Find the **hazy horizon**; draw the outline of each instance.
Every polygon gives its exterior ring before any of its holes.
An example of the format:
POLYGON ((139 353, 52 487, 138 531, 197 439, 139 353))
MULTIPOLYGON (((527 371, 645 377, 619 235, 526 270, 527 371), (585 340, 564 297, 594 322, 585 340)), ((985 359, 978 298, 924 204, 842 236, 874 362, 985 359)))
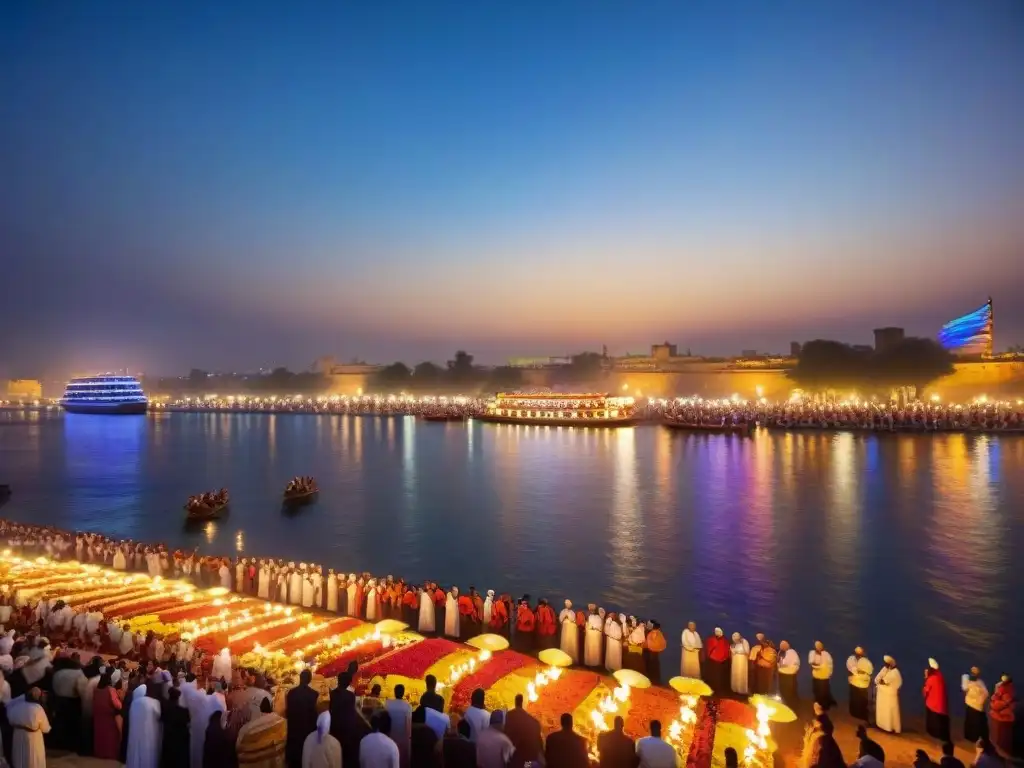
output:
POLYGON ((0 7, 0 96, 7 109, 0 123, 0 260, 7 290, 0 306, 0 377, 60 378, 76 371, 124 368, 177 376, 191 369, 244 370, 281 365, 300 371, 322 355, 379 363, 443 361, 462 348, 484 363, 607 348, 611 354, 639 353, 664 339, 704 355, 734 355, 745 349, 785 353, 791 342, 822 338, 870 344, 874 327, 901 326, 911 335, 934 337, 943 323, 994 298, 996 351, 1024 338, 1024 76, 1024 4, 1009 0, 981 4, 754 2, 601 6, 580 2, 502 5, 397 3, 356 7, 251 2, 239 10, 196 2, 84 4, 63 0, 0 7))

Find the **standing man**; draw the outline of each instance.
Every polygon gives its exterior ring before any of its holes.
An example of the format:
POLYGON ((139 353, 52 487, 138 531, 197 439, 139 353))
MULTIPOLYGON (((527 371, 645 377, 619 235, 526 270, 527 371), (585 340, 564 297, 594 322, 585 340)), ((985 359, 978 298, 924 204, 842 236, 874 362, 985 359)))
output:
POLYGON ((928 659, 929 668, 924 671, 924 679, 923 694, 926 710, 926 729, 929 734, 943 743, 950 741, 950 725, 948 711, 948 700, 945 680, 938 663, 933 657, 928 659))
POLYGON ((567 599, 564 602, 564 607, 559 616, 559 622, 561 626, 560 643, 560 647, 562 651, 569 655, 574 665, 580 662, 578 655, 578 629, 576 624, 575 613, 572 609, 572 602, 567 599))
POLYGON ((646 674, 653 684, 657 685, 661 684, 661 670, 660 657, 666 648, 667 644, 659 622, 652 620, 649 625, 649 631, 647 632, 644 651, 646 674))
POLYGON ((988 725, 985 710, 986 703, 989 696, 989 692, 985 683, 980 677, 980 669, 976 666, 971 668, 970 673, 962 676, 962 689, 965 694, 964 738, 972 744, 983 738, 988 738, 988 725))
POLYGON ((702 639, 698 633, 695 622, 690 621, 682 633, 681 642, 682 646, 681 661, 681 676, 691 678, 701 679, 701 654, 703 647, 702 639))
POLYGON ((869 722, 869 691, 873 669, 872 663, 865 657, 863 647, 857 646, 847 661, 847 669, 849 673, 849 710, 851 716, 865 722, 869 722))
POLYGON ((520 652, 529 654, 533 652, 535 648, 534 634, 535 628, 535 614, 529 604, 529 595, 525 595, 520 600, 516 616, 516 629, 513 642, 513 647, 520 652))
POLYGON ((553 648, 557 646, 556 634, 558 627, 553 609, 550 606, 545 599, 540 599, 536 613, 537 619, 537 626, 538 648, 541 649, 553 648))
MULTIPOLYGON (((606 616, 604 627, 605 637, 605 668, 612 673, 623 668, 622 648, 623 644, 622 627, 616 613, 612 612, 606 616)), ((573 629, 575 632, 575 626, 573 622, 573 629)))
POLYGON ((782 640, 779 646, 780 655, 778 661, 779 685, 780 696, 787 705, 795 709, 798 705, 799 701, 798 680, 797 676, 800 666, 799 656, 786 640, 782 640))
POLYGON ((808 661, 812 671, 812 685, 814 700, 827 711, 835 702, 831 693, 830 680, 833 673, 834 662, 830 653, 825 650, 823 643, 819 640, 815 642, 813 651, 809 652, 808 661))
POLYGON ((750 647, 748 642, 743 638, 739 632, 733 632, 730 649, 731 657, 731 688, 734 693, 745 696, 749 693, 748 680, 750 647))
POLYGON ((756 642, 751 651, 750 659, 752 667, 751 674, 752 679, 751 688, 753 693, 768 695, 774 691, 774 680, 778 657, 778 653, 772 641, 760 632, 755 635, 756 642))
POLYGON ((883 657, 884 665, 875 679, 876 691, 876 723, 878 728, 884 731, 897 734, 901 732, 901 716, 899 702, 899 690, 902 684, 902 677, 892 656, 887 655, 883 657))
POLYGON ((603 622, 598 612, 595 604, 589 604, 586 625, 586 629, 584 653, 584 663, 586 667, 595 668, 600 667, 603 641, 603 622))
POLYGON ((707 645, 708 650, 707 663, 707 681, 714 692, 720 695, 728 692, 728 685, 729 673, 726 666, 731 657, 731 650, 728 642, 724 637, 723 629, 716 627, 713 634, 709 639, 707 645))
POLYGON ((506 713, 505 732, 513 744, 515 751, 509 764, 509 768, 520 768, 528 761, 535 762, 544 751, 544 744, 540 722, 523 708, 523 694, 516 694, 514 701, 515 707, 506 713))

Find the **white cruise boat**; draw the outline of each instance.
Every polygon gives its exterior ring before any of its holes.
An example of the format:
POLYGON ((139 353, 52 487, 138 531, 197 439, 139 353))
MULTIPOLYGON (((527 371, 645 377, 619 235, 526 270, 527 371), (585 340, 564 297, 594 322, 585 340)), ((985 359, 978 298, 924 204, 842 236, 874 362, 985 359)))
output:
POLYGON ((148 407, 148 400, 139 381, 135 377, 109 374, 96 376, 75 378, 68 382, 60 403, 66 412, 84 414, 145 414, 148 407))

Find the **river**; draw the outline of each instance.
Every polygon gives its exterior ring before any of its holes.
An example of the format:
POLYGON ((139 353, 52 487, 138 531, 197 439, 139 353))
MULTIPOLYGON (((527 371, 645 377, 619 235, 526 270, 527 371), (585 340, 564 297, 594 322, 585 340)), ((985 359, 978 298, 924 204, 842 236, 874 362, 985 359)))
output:
MULTIPOLYGON (((563 597, 662 621, 674 649, 684 622, 692 617, 705 635, 716 626, 751 637, 758 630, 792 642, 804 660, 813 640, 822 639, 841 665, 854 645, 862 643, 877 666, 884 652, 895 656, 913 689, 929 656, 937 657, 950 678, 977 662, 991 685, 1019 659, 1010 641, 1024 633, 1024 568, 1011 565, 1024 544, 1024 436, 870 435, 758 431, 753 438, 675 434, 655 426, 610 430, 429 423, 406 417, 169 413, 138 417, 36 414, 0 413, 0 479, 15 491, 2 516, 218 553, 265 555, 358 571, 546 597, 558 608, 563 597), (224 486, 232 493, 230 517, 194 531, 184 529, 182 506, 189 494, 224 486), (288 478, 314 474, 322 488, 319 502, 295 515, 282 514, 279 497, 288 478)), ((675 650, 664 666, 675 668, 675 650)))

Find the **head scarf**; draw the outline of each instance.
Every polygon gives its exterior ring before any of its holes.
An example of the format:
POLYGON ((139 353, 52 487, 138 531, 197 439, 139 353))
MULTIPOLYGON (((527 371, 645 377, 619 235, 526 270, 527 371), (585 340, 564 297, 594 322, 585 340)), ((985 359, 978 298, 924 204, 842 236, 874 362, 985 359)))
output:
POLYGON ((322 743, 325 735, 329 732, 331 723, 331 716, 329 711, 324 711, 317 717, 317 739, 318 743, 322 743))

